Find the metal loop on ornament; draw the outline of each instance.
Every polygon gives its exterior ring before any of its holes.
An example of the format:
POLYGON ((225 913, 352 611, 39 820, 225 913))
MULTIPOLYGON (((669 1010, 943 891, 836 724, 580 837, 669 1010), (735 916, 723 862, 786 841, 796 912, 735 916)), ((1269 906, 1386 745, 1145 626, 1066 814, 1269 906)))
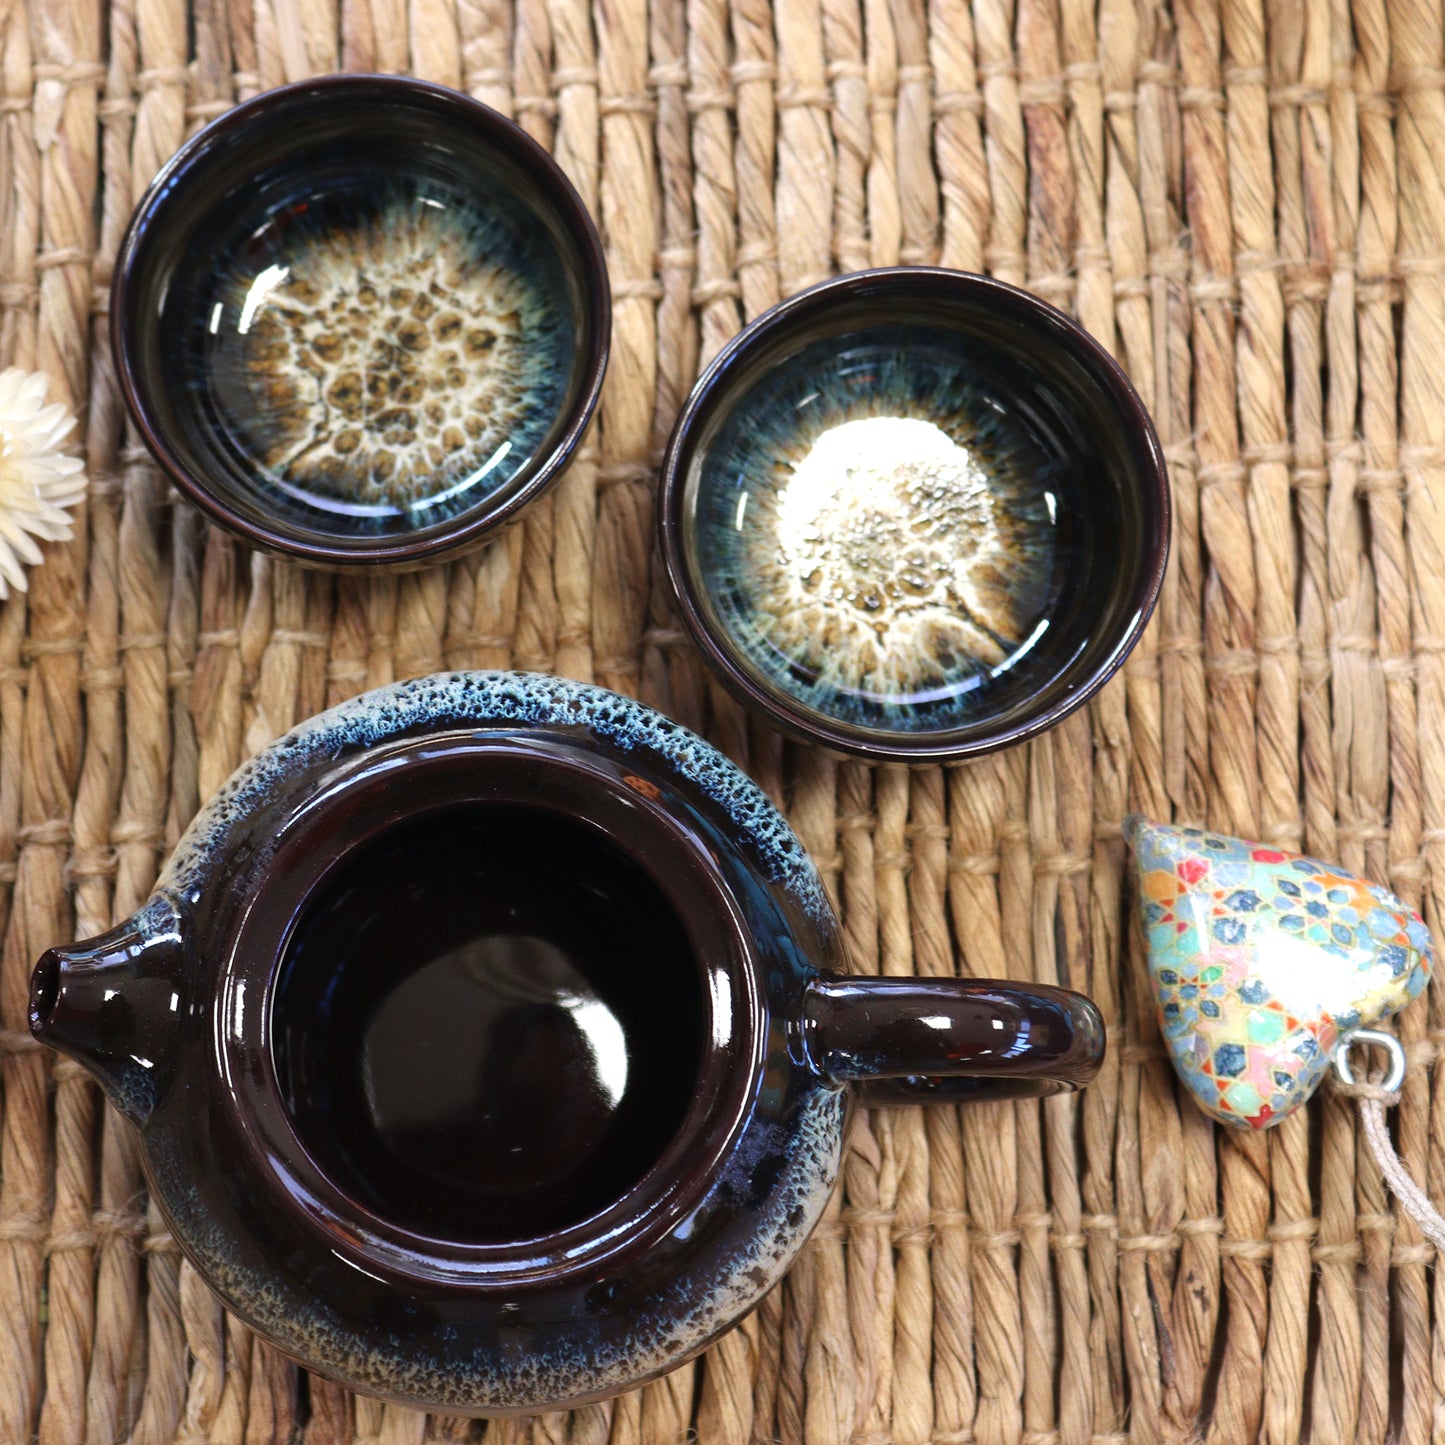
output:
POLYGON ((1395 1036, 1387 1032, 1369 1028, 1357 1028, 1342 1035, 1333 1056, 1333 1067, 1340 1082, 1350 1088, 1357 1082, 1349 1057, 1351 1046, 1358 1043, 1372 1045, 1383 1049, 1389 1057, 1389 1067, 1385 1077, 1378 1086, 1385 1093, 1397 1093, 1404 1082, 1406 1071, 1406 1055, 1403 1047, 1395 1036))

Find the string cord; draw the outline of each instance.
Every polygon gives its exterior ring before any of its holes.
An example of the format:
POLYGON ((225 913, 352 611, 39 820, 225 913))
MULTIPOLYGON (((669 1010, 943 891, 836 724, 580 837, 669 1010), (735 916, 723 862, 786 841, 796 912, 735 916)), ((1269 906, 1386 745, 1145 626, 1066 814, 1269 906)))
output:
POLYGON ((1353 1087, 1360 1095, 1359 1106, 1366 1139, 1388 1185, 1426 1238, 1439 1250, 1445 1251, 1445 1221, 1424 1192, 1407 1171, 1391 1143, 1385 1110, 1398 1102, 1398 1094, 1386 1094, 1381 1089, 1378 1097, 1370 1097, 1364 1092, 1376 1086, 1358 1085, 1353 1087))
POLYGON ((1445 1220, 1433 1205, 1425 1192, 1407 1171, 1390 1138, 1386 1111, 1398 1104, 1404 1073, 1404 1050, 1393 1036, 1373 1030, 1359 1030, 1343 1039, 1335 1059, 1337 1091, 1357 1100, 1366 1140, 1388 1186, 1425 1237, 1440 1251, 1445 1252, 1445 1220), (1349 1061, 1350 1045, 1357 1042, 1374 1044, 1386 1049, 1391 1066, 1382 1083, 1355 1079, 1349 1061))

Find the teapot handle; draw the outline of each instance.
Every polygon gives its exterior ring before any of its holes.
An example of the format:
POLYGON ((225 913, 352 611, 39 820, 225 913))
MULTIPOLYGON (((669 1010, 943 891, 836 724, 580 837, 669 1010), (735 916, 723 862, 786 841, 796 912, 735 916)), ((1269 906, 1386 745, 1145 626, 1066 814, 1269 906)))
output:
POLYGON ((1081 994, 1047 986, 992 980, 832 977, 822 976, 809 983, 804 1003, 804 1035, 807 1052, 816 1071, 835 1084, 852 1086, 861 1104, 876 1106, 1032 1097, 1081 1088, 1098 1074, 1105 1050, 1105 1027, 1095 1005, 1081 994))

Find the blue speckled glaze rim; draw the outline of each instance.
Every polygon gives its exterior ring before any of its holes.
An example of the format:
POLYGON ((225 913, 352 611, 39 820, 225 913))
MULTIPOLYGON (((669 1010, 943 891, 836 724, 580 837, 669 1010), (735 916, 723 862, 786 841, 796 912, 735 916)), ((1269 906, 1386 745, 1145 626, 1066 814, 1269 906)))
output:
POLYGON ((674 425, 662 463, 657 512, 658 540, 666 574, 686 629, 725 688, 742 704, 797 740, 874 762, 922 765, 959 762, 1021 743, 1051 728, 1097 693, 1122 665, 1145 630, 1161 590, 1168 557, 1172 522, 1171 493, 1163 450, 1145 405, 1115 357, 1071 316, 1030 293, 988 276, 940 267, 904 266, 866 269, 834 277, 799 292, 761 314, 722 349, 698 379, 674 425), (943 289, 973 299, 1035 333, 1048 333, 1061 352, 1089 371, 1114 402, 1129 428, 1129 441, 1145 480, 1147 565, 1142 566, 1131 598, 1132 620, 1106 652, 1050 706, 993 730, 981 725, 935 732, 887 732, 848 724, 795 701, 763 681, 724 632, 710 620, 690 563, 683 525, 687 480, 695 439, 709 419, 724 387, 761 352, 831 306, 877 296, 917 294, 943 289))
POLYGON ((297 770, 429 729, 458 726, 584 727, 625 752, 648 752, 720 806, 752 848, 770 880, 790 891, 810 918, 831 930, 834 918, 817 870, 790 826, 755 782, 705 740, 645 705, 600 687, 538 673, 476 671, 443 673, 389 685, 364 693, 301 723, 242 765, 199 811, 173 851, 155 887, 182 900, 198 896, 233 826, 282 791, 297 770))
MULTIPOLYGON (((838 1180, 848 1119, 847 1092, 818 1088, 804 1104, 797 1121, 799 1136, 746 1235, 720 1258, 675 1279, 668 1290, 649 1299, 618 1338, 607 1337, 584 1318, 568 1324, 564 1339, 551 1349, 501 1352, 478 1348, 464 1360, 442 1359, 399 1338, 379 1342, 336 1311, 280 1298, 265 1275, 234 1260, 229 1241, 216 1230, 190 1179, 160 1177, 164 1216, 192 1265, 252 1329, 304 1366, 360 1391, 408 1406, 486 1416, 533 1414, 541 1410, 568 1409, 613 1397, 680 1366, 745 1317, 780 1282, 822 1218, 838 1180)), ((744 1189, 757 1165, 756 1149, 731 1155, 713 1187, 718 1197, 744 1189)))
POLYGON ((271 88, 230 109, 189 138, 156 174, 133 212, 116 258, 109 301, 111 347, 124 402, 149 452, 179 491, 209 518, 253 547, 314 566, 341 570, 383 567, 411 568, 464 553, 501 529, 560 476, 576 451, 599 400, 610 352, 611 314, 610 280, 600 238, 584 202, 554 157, 512 120, 460 91, 407 76, 383 74, 330 74, 271 88), (181 189, 203 180, 206 162, 216 149, 234 147, 252 124, 266 121, 272 111, 317 97, 356 101, 369 95, 381 102, 408 102, 476 128, 523 167, 557 215, 575 249, 569 260, 580 276, 587 336, 580 386, 561 437, 521 483, 413 536, 320 540, 326 534, 277 522, 268 525, 235 507, 182 462, 149 396, 139 365, 144 322, 133 303, 150 233, 166 224, 166 212, 177 206, 181 189))

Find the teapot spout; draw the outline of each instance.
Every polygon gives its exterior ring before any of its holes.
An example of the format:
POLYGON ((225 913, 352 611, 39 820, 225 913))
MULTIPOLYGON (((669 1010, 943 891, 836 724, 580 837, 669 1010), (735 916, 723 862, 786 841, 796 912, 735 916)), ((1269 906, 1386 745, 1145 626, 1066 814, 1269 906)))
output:
POLYGON ((127 922, 91 940, 45 950, 33 970, 29 1001, 29 1025, 34 1038, 75 1059, 92 1073, 119 1110, 140 1127, 146 1123, 166 1077, 187 999, 180 911, 169 898, 158 894, 127 922))

